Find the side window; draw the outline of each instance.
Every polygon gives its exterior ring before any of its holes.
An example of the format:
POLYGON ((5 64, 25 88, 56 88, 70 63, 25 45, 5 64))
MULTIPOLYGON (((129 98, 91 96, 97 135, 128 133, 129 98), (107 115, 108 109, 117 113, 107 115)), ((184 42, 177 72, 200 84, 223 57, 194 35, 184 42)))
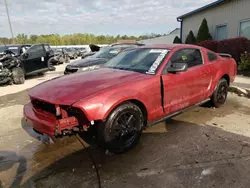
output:
POLYGON ((44 49, 42 45, 35 45, 31 47, 27 50, 28 53, 33 55, 36 56, 43 55, 44 51, 44 49))
POLYGON ((211 52, 207 52, 207 55, 210 62, 217 60, 217 55, 211 52))
POLYGON ((44 45, 45 51, 47 52, 52 50, 50 46, 48 45, 44 45))
POLYGON ((171 64, 178 63, 187 63, 187 64, 189 68, 199 65, 203 64, 202 56, 200 50, 196 49, 193 49, 189 48, 191 49, 183 49, 176 52, 171 58, 171 64))

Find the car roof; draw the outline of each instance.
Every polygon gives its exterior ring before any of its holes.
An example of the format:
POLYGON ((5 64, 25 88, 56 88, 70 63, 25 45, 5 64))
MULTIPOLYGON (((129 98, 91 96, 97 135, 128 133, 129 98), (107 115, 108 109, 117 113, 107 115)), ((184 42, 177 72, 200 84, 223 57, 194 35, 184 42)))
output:
POLYGON ((35 45, 49 45, 49 43, 35 43, 37 44, 32 44, 32 46, 35 45))
POLYGON ((118 43, 114 43, 109 46, 113 46, 111 47, 119 46, 142 46, 146 45, 141 43, 135 42, 136 43, 122 42, 116 42, 118 43))
POLYGON ((166 49, 171 50, 175 48, 201 48, 200 46, 187 44, 155 44, 153 45, 147 45, 139 47, 140 48, 155 48, 166 49))
POLYGON ((15 47, 28 46, 32 46, 29 44, 10 44, 5 46, 10 47, 15 47))

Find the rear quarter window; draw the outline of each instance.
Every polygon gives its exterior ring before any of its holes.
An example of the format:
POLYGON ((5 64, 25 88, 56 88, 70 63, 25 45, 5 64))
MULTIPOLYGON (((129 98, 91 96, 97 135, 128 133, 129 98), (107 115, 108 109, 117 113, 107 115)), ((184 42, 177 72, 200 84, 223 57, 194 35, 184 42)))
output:
POLYGON ((207 52, 208 60, 211 62, 216 61, 218 58, 216 54, 211 52, 207 52))

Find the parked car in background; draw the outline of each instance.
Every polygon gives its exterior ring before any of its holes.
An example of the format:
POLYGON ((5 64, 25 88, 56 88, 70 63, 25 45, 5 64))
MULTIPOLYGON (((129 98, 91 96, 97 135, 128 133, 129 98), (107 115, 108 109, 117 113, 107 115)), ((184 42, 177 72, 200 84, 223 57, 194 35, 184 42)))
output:
POLYGON ((53 53, 49 45, 47 44, 37 44, 32 46, 26 45, 7 45, 3 57, 0 58, 0 83, 6 83, 13 84, 11 83, 19 84, 23 84, 25 81, 25 77, 29 75, 36 74, 43 74, 50 69, 48 65, 50 61, 51 61, 53 57, 53 53))
POLYGON ((48 136, 55 141, 62 136, 66 135, 70 135, 78 133, 85 141, 91 143, 92 139, 97 141, 101 146, 113 153, 120 153, 125 152, 134 147, 139 140, 143 129, 149 126, 182 113, 195 106, 209 102, 215 107, 219 107, 226 102, 228 89, 229 85, 234 81, 237 70, 236 62, 228 55, 215 53, 207 49, 193 45, 186 45, 182 44, 178 45, 170 44, 172 45, 158 45, 127 49, 122 53, 105 63, 103 68, 62 77, 43 83, 29 90, 30 102, 24 106, 24 111, 25 117, 33 123, 33 127, 41 137, 48 136))
POLYGON ((89 45, 90 51, 88 52, 87 50, 87 52, 82 54, 82 59, 84 59, 85 58, 93 55, 101 49, 101 47, 93 44, 91 44, 89 45))
POLYGON ((54 57, 52 63, 53 64, 57 64, 55 65, 59 64, 68 63, 70 62, 70 58, 67 52, 66 52, 64 48, 56 48, 58 49, 53 49, 54 53, 54 57))
POLYGON ((78 55, 75 49, 71 48, 64 48, 64 49, 68 55, 70 59, 75 59, 79 56, 78 55))
POLYGON ((22 53, 21 50, 23 48, 18 48, 22 54, 21 53, 19 56, 14 53, 19 53, 16 48, 14 52, 10 50, 14 50, 12 48, 8 49, 8 45, 6 50, 5 51, 3 56, 0 60, 0 73, 1 71, 0 77, 1 83, 9 82, 10 83, 21 84, 25 82, 25 77, 29 75, 39 74, 43 74, 47 71, 53 69, 54 67, 50 66, 54 56, 53 51, 52 49, 51 49, 49 44, 37 44, 33 45, 24 52, 22 53))
POLYGON ((112 44, 112 45, 101 48, 100 51, 99 51, 92 55, 83 59, 78 60, 67 65, 65 69, 64 74, 68 74, 72 73, 85 71, 89 70, 94 69, 98 66, 103 64, 114 57, 125 49, 130 48, 141 46, 141 44, 135 43, 128 43, 130 44, 124 43, 119 43, 115 44, 112 44))
POLYGON ((87 53, 88 52, 86 48, 79 48, 80 52, 80 56, 81 56, 87 53))
POLYGON ((38 73, 42 74, 47 71, 49 70, 53 70, 54 68, 52 65, 54 55, 54 51, 51 49, 50 45, 46 43, 41 43, 43 44, 36 44, 32 46, 24 53, 20 56, 21 60, 23 64, 25 75, 37 74, 38 73))
POLYGON ((86 48, 80 47, 81 48, 74 47, 76 48, 73 48, 76 52, 79 58, 80 57, 81 57, 88 52, 86 48))

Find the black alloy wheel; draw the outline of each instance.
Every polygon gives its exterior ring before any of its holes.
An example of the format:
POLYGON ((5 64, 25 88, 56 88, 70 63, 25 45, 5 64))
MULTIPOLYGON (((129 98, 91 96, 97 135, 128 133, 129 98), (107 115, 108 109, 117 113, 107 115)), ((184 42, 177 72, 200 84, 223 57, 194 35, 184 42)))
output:
POLYGON ((219 82, 214 93, 213 94, 212 99, 211 97, 211 101, 213 105, 213 106, 217 108, 221 106, 225 103, 227 99, 228 89, 228 83, 226 79, 222 78, 219 82))
POLYGON ((101 145, 111 152, 118 154, 128 151, 134 147, 138 142, 141 135, 144 124, 144 119, 143 114, 140 108, 136 105, 132 103, 128 102, 123 104, 119 106, 110 114, 108 118, 105 123, 98 126, 98 138, 101 145))

